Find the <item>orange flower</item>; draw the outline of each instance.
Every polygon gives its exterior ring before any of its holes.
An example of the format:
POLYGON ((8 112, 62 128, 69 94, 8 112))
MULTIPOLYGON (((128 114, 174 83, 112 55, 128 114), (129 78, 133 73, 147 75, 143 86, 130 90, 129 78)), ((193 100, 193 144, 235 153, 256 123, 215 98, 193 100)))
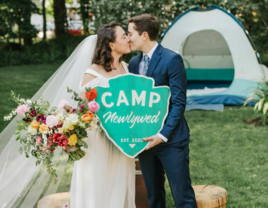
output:
POLYGON ((97 96, 97 90, 94 88, 92 88, 90 92, 89 90, 85 95, 86 98, 90 101, 94 100, 97 96))
POLYGON ((46 131, 48 132, 49 130, 48 126, 44 124, 41 124, 39 130, 42 134, 45 130, 46 131))
POLYGON ((33 128, 38 129, 40 125, 40 123, 36 121, 32 121, 31 126, 33 128))
POLYGON ((87 111, 87 113, 81 116, 81 118, 84 122, 89 123, 90 119, 91 121, 92 119, 94 116, 94 115, 91 111, 87 111))

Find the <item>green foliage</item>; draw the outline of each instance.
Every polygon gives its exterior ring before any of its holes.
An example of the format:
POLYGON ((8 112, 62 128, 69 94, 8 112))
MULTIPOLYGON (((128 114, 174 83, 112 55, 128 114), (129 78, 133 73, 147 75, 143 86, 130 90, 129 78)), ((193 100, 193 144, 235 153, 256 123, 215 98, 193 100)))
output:
POLYGON ((248 98, 245 102, 244 105, 251 101, 255 101, 256 103, 254 109, 256 111, 260 114, 262 119, 263 125, 267 125, 266 124, 268 121, 268 81, 263 80, 262 82, 258 83, 258 85, 256 89, 254 91, 248 98))
POLYGON ((1 58, 0 67, 11 65, 35 64, 48 63, 54 63, 60 60, 66 60, 73 51, 77 46, 86 36, 77 36, 75 37, 67 35, 67 36, 59 38, 55 38, 47 40, 48 41, 44 43, 40 42, 36 43, 31 46, 23 47, 21 51, 7 51, 4 47, 0 45, 0 56, 1 58))
POLYGON ((30 0, 19 0, 21 1, 13 0, 1 0, 0 3, 0 36, 3 36, 6 40, 7 38, 7 43, 10 37, 14 37, 13 38, 17 36, 21 38, 25 38, 25 43, 27 42, 26 39, 28 40, 32 38, 36 37, 37 31, 33 26, 30 21, 31 15, 33 13, 39 13, 39 10, 35 4, 30 0), (18 34, 14 33, 11 28, 16 24, 18 27, 18 34))
POLYGON ((123 28, 127 31, 127 19, 140 14, 147 13, 157 16, 160 23, 160 31, 158 37, 159 42, 161 39, 161 35, 167 28, 172 21, 180 14, 194 6, 207 7, 212 4, 222 7, 237 17, 242 23, 252 36, 252 38, 260 51, 267 51, 268 47, 268 43, 265 38, 268 34, 268 29, 267 25, 268 21, 268 0, 192 0, 153 0, 155 1, 147 0, 142 1, 132 0, 126 0, 120 1, 116 0, 102 1, 90 0, 90 11, 95 14, 96 18, 95 23, 95 28, 115 20, 121 23, 123 28))

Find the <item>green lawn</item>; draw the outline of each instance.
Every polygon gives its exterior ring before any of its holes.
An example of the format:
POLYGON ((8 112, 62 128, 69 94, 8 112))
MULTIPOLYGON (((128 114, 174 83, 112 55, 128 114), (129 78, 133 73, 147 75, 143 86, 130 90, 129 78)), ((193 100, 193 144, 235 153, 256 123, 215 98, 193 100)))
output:
MULTIPOLYGON (((226 189, 228 193, 228 208, 261 208, 268 207, 268 200, 267 196, 268 190, 268 164, 267 149, 268 143, 267 139, 268 127, 256 127, 244 124, 243 120, 255 117, 252 107, 225 107, 224 112, 202 111, 187 111, 185 115, 190 127, 191 140, 190 147, 190 167, 192 182, 193 185, 214 185, 222 187, 226 189)), ((3 122, 3 118, 15 105, 7 100, 11 89, 18 93, 23 97, 30 98, 60 65, 59 64, 6 67, 0 68, 0 132, 8 124, 3 122)), ((72 171, 72 164, 68 164, 66 169, 63 181, 58 188, 58 192, 62 192, 69 191, 70 180, 72 171)), ((175 207, 168 185, 166 182, 167 198, 167 207, 171 208, 175 207)))

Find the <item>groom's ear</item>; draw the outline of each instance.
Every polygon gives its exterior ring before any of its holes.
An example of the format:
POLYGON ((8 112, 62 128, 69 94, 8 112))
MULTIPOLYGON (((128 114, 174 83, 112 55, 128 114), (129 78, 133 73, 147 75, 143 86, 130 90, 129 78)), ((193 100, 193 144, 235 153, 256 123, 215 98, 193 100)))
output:
POLYGON ((149 34, 147 32, 143 32, 141 35, 143 40, 145 41, 145 40, 149 39, 149 34))

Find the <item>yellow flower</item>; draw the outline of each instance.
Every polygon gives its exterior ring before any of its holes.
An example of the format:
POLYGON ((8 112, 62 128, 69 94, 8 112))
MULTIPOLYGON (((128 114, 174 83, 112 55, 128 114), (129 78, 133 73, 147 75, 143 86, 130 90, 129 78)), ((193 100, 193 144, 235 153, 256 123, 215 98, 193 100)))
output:
POLYGON ((46 131, 48 132, 49 130, 48 126, 44 124, 41 124, 39 130, 42 134, 45 130, 46 131))
POLYGON ((62 127, 63 131, 66 132, 68 130, 73 130, 74 128, 74 126, 67 121, 65 121, 62 127))
POLYGON ((72 134, 69 138, 68 141, 69 139, 69 145, 71 146, 75 146, 77 143, 78 139, 76 134, 72 134))
POLYGON ((36 121, 32 121, 31 126, 33 128, 38 129, 40 127, 40 123, 36 121))

